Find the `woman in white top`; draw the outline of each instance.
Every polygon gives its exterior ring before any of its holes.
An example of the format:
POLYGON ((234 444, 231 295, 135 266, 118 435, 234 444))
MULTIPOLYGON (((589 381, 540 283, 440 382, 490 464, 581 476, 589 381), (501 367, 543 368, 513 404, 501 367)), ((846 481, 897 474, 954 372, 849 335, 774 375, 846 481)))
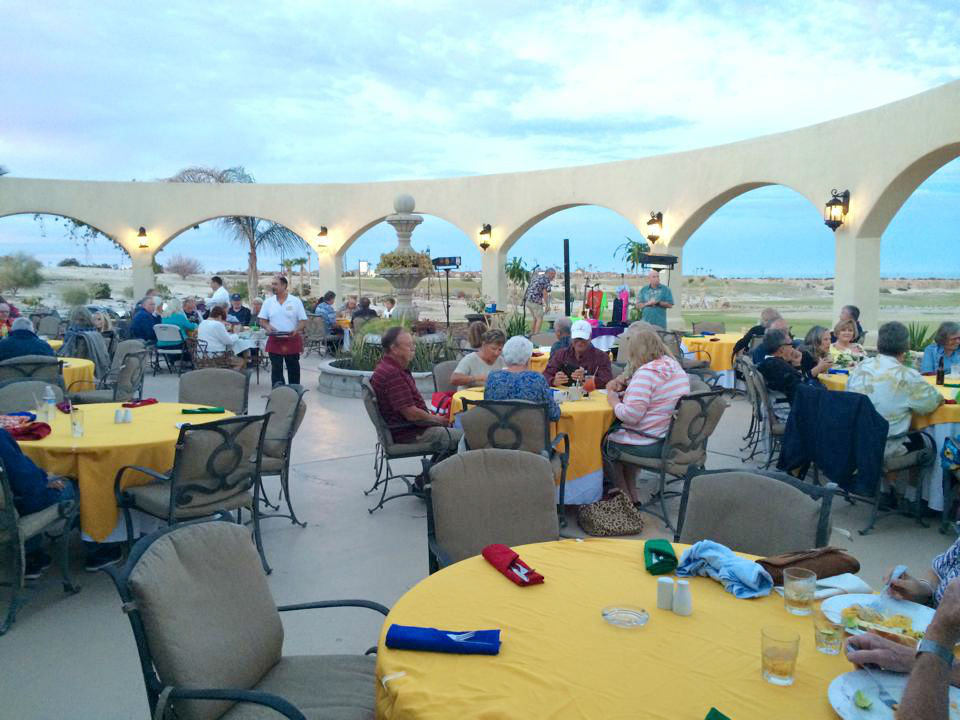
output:
POLYGON ((451 375, 450 382, 456 386, 481 386, 485 384, 488 374, 494 371, 503 369, 505 365, 501 355, 506 339, 505 333, 498 329, 490 329, 483 334, 480 347, 477 351, 469 354, 462 358, 451 375))
MULTIPOLYGON (((231 350, 238 339, 238 335, 228 332, 227 327, 225 309, 218 305, 212 308, 207 319, 201 321, 197 330, 197 339, 205 344, 206 353, 217 354, 231 350)), ((238 367, 243 367, 246 363, 245 358, 237 357, 234 364, 238 367)))

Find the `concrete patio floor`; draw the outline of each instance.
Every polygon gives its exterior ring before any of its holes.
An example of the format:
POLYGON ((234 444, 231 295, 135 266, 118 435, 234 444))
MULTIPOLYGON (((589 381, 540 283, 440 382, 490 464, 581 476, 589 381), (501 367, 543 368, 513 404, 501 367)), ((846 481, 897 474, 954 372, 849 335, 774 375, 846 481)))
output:
MULTIPOLYGON (((337 598, 368 598, 389 606, 427 575, 424 503, 415 498, 399 498, 371 516, 366 509, 375 503, 361 493, 372 483, 375 436, 360 401, 326 396, 313 390, 307 394, 308 413, 294 445, 292 489, 297 513, 309 526, 300 529, 281 519, 264 520, 263 537, 267 555, 274 570, 268 581, 278 604, 337 598)), ((84 589, 76 596, 63 596, 55 568, 35 583, 13 629, 0 639, 0 716, 21 719, 66 717, 100 719, 147 717, 147 705, 132 634, 110 579, 101 573, 85 574, 78 552, 74 560, 75 572, 84 589)), ((873 535, 859 536, 856 530, 864 525, 869 509, 839 500, 835 503, 834 526, 852 531, 852 540, 836 532, 831 543, 848 549, 861 561, 863 578, 876 587, 887 568, 900 561, 919 571, 953 539, 898 515, 882 519, 873 535)), ((285 614, 285 654, 359 653, 376 643, 382 617, 360 609, 328 609, 285 614)), ((749 421, 749 408, 742 399, 734 399, 710 444, 708 468, 741 467, 740 439, 749 421)), ((148 376, 144 395, 175 401, 178 390, 175 376, 148 376)), ((269 377, 261 372, 261 383, 251 385, 251 412, 262 410, 269 387, 269 377)), ((303 385, 317 387, 316 356, 304 360, 303 385)), ((661 523, 649 517, 642 537, 667 536, 661 523)), ((275 498, 278 484, 273 478, 267 480, 268 493, 275 498)), ((566 533, 578 534, 573 512, 566 533)), ((636 603, 653 603, 654 598, 637 598, 636 603)))

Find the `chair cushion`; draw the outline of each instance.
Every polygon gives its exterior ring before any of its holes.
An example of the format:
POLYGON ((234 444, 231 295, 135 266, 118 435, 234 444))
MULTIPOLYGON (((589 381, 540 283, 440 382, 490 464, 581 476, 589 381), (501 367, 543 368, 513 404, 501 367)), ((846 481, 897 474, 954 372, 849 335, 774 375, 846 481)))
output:
POLYGON ((106 389, 102 390, 93 390, 70 393, 69 395, 72 403, 77 404, 88 404, 114 402, 114 391, 111 389, 106 389))
POLYGON ((271 457, 264 454, 261 458, 261 474, 278 474, 282 472, 284 462, 283 458, 271 457))
MULTIPOLYGON (((329 655, 325 656, 284 656, 257 685, 255 689, 281 696, 293 704, 310 720, 371 720, 374 716, 375 686, 375 660, 372 656, 354 655, 329 655)), ((222 720, 273 720, 280 716, 265 707, 249 704, 237 704, 224 716, 222 720)))
MULTIPOLYGON (((139 610, 158 676, 163 684, 194 687, 252 689, 281 660, 283 628, 248 528, 219 520, 180 527, 155 539, 134 566, 127 582, 139 610)), ((178 718, 193 720, 215 720, 234 705, 230 701, 177 702, 178 718)))
POLYGON ((928 464, 932 461, 932 453, 927 447, 922 449, 896 456, 884 457, 883 471, 890 472, 928 464))
POLYGON ((58 509, 58 505, 54 504, 38 512, 23 516, 18 519, 18 527, 24 541, 39 534, 51 526, 57 524, 58 521, 62 522, 58 509))
MULTIPOLYGON (((127 487, 123 493, 134 502, 136 508, 153 516, 166 519, 169 513, 170 491, 170 486, 168 482, 156 482, 145 485, 127 487)), ((220 510, 231 510, 241 507, 252 507, 252 496, 250 491, 245 491, 213 503, 184 506, 177 509, 176 514, 176 519, 186 519, 211 515, 220 510)))

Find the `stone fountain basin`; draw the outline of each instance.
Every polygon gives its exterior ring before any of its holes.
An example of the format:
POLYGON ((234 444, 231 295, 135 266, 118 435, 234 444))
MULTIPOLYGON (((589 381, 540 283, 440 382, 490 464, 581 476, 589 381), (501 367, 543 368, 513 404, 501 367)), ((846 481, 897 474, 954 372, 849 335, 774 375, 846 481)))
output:
MULTIPOLYGON (((373 375, 373 371, 360 371, 338 366, 350 364, 349 358, 334 358, 322 361, 318 369, 319 374, 318 390, 323 393, 339 397, 362 398, 362 382, 364 378, 368 379, 373 375)), ((435 390, 432 372, 412 372, 418 389, 425 398, 429 399, 435 390)))

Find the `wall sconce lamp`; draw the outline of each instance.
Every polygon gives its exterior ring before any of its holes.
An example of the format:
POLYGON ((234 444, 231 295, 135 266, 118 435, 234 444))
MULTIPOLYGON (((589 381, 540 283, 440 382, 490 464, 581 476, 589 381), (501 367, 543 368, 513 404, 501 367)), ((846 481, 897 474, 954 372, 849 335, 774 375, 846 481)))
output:
POLYGON ((139 242, 139 248, 144 249, 149 248, 148 241, 148 237, 144 226, 139 227, 137 238, 139 242))
POLYGON ((650 212, 650 218, 647 222, 647 239, 652 243, 656 243, 662 233, 663 213, 658 211, 654 212, 650 212))
POLYGON ((831 192, 832 198, 825 204, 824 217, 824 222, 834 233, 843 223, 845 217, 849 210, 850 191, 846 190, 839 192, 834 188, 831 192))
POLYGON ((479 233, 481 237, 480 248, 485 252, 492 244, 488 241, 492 236, 492 229, 490 224, 483 224, 479 233))
POLYGON ((320 226, 320 228, 317 234, 318 237, 322 237, 323 238, 327 237, 328 233, 328 230, 326 226, 320 226))

